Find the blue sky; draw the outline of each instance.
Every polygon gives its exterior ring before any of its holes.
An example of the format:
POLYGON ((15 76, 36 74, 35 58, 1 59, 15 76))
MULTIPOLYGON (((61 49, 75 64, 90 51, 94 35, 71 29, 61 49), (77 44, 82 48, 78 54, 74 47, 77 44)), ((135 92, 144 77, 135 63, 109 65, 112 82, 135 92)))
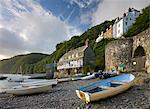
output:
POLYGON ((58 17, 63 21, 65 21, 65 22, 78 28, 83 31, 87 30, 88 26, 89 28, 90 26, 92 22, 91 23, 91 18, 90 18, 91 13, 96 10, 98 5, 102 0, 39 0, 38 2, 47 10, 51 11, 53 14, 54 15, 58 17), (83 17, 84 15, 88 15, 85 20, 87 21, 85 22, 84 23, 81 19, 82 15, 83 17))
POLYGON ((121 17, 127 11, 130 6, 138 10, 140 10, 149 4, 150 4, 150 0, 0 0, 0 55, 0 59, 4 59, 20 54, 24 54, 33 52, 40 53, 44 53, 48 54, 52 53, 55 49, 56 44, 61 42, 65 40, 69 40, 72 36, 76 35, 80 35, 89 28, 105 21, 106 20, 111 20, 117 17, 121 17))

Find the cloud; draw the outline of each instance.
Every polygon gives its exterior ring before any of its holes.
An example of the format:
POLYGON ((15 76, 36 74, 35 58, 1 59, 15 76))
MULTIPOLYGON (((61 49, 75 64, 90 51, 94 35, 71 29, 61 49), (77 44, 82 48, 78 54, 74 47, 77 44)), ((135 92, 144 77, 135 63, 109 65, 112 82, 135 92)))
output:
POLYGON ((68 2, 72 3, 70 4, 75 4, 81 8, 85 8, 89 6, 92 2, 92 0, 69 0, 68 2))
POLYGON ((91 24, 92 18, 91 20, 92 15, 95 11, 96 10, 99 3, 100 2, 102 1, 100 0, 66 0, 64 1, 68 2, 72 5, 74 5, 78 7, 80 11, 79 12, 80 25, 82 25, 86 24, 84 25, 89 24, 87 25, 91 24))
POLYGON ((10 55, 8 54, 15 55, 16 53, 23 52, 25 53, 26 49, 24 43, 25 45, 24 40, 24 39, 20 37, 16 36, 18 35, 16 34, 15 33, 4 28, 0 28, 0 48, 1 52, 0 53, 1 57, 7 57, 10 55))
POLYGON ((102 22, 106 20, 111 20, 117 17, 122 17, 123 13, 127 12, 127 11, 129 7, 133 8, 132 7, 136 9, 140 10, 145 7, 149 5, 150 3, 150 1, 148 0, 104 0, 100 3, 99 3, 98 7, 95 13, 93 13, 92 18, 92 25, 96 25, 101 23, 102 22))
POLYGON ((0 1, 0 11, 1 9, 0 16, 0 47, 1 51, 0 53, 1 57, 5 57, 12 56, 23 53, 28 52, 33 52, 50 53, 55 50, 55 45, 60 42, 68 39, 73 35, 78 35, 81 33, 80 30, 62 21, 57 17, 53 15, 50 11, 46 11, 41 5, 34 1, 29 0, 23 1, 25 0, 17 0, 19 1, 13 0, 2 0, 4 1, 0 1), (6 45, 5 41, 6 42, 8 43, 6 45))

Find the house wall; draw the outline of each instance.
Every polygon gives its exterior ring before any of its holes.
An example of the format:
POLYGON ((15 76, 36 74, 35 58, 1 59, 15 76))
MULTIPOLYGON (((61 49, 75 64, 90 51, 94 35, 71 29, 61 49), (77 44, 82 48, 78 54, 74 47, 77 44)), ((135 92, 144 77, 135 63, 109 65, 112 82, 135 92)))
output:
POLYGON ((123 23, 123 19, 121 19, 118 23, 117 21, 117 26, 116 33, 117 31, 116 38, 120 38, 122 36, 123 32, 123 25, 124 27, 123 23))
POLYGON ((113 38, 115 38, 116 40, 117 36, 117 26, 116 21, 113 26, 113 38))
POLYGON ((107 27, 105 34, 104 32, 104 38, 112 38, 113 34, 113 27, 111 25, 108 29, 107 27))
POLYGON ((113 37, 116 38, 120 38, 123 34, 123 33, 127 32, 129 28, 130 28, 135 21, 136 19, 140 14, 140 12, 134 9, 131 9, 131 11, 129 11, 126 13, 125 14, 121 19, 119 19, 117 18, 113 26, 113 37))

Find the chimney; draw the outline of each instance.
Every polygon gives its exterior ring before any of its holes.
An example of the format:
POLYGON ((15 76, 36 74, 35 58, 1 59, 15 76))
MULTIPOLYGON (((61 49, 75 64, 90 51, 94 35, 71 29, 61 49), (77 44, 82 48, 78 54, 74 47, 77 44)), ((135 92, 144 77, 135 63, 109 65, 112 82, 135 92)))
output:
POLYGON ((132 12, 131 7, 130 9, 129 7, 128 12, 132 12))
POLYGON ((89 47, 89 39, 86 39, 85 44, 86 47, 89 47))
POLYGON ((104 32, 103 34, 103 30, 101 33, 101 36, 103 36, 104 32))
POLYGON ((125 18, 126 14, 125 12, 123 16, 124 16, 125 18))

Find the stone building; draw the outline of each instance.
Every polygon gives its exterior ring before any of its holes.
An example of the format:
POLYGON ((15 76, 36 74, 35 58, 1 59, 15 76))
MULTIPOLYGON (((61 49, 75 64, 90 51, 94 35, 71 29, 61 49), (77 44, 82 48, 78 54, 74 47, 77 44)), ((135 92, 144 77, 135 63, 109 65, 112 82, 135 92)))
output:
POLYGON ((106 46, 105 53, 105 62, 106 70, 109 70, 116 69, 116 66, 120 65, 118 64, 123 64, 125 65, 127 70, 131 71, 132 70, 139 71, 146 70, 146 68, 150 66, 150 28, 146 30, 135 36, 131 38, 115 40, 116 41, 111 42, 106 46))
POLYGON ((58 64, 57 65, 57 70, 62 73, 68 73, 69 75, 73 73, 82 73, 83 71, 83 67, 88 64, 93 64, 95 61, 95 55, 92 49, 89 45, 88 40, 86 40, 85 45, 85 46, 80 47, 73 50, 71 50, 63 55, 59 60, 58 64))

